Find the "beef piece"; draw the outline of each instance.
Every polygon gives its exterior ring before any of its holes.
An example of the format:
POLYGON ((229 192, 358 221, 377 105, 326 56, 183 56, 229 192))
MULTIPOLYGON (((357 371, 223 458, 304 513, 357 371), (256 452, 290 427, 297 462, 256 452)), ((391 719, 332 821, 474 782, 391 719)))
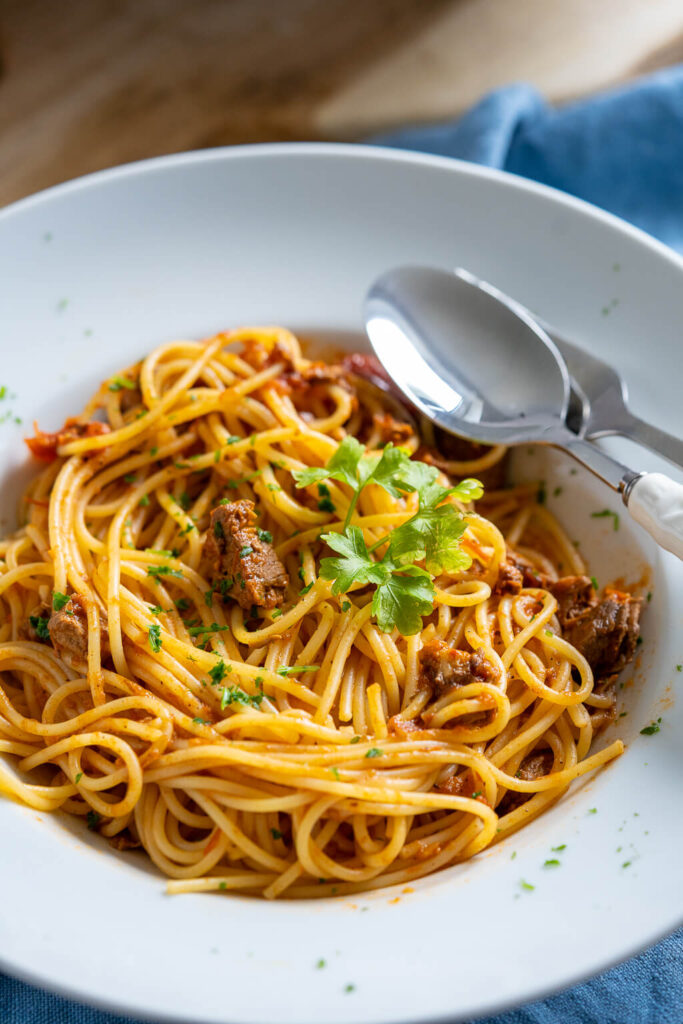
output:
MULTIPOLYGON (((516 776, 526 781, 532 781, 550 774, 554 759, 552 750, 546 749, 540 752, 533 752, 522 760, 516 776)), ((515 810, 533 796, 534 794, 516 792, 512 790, 508 790, 496 809, 497 815, 502 816, 515 810)))
POLYGON ((594 603, 583 612, 570 620, 563 631, 564 638, 580 651, 589 663, 597 679, 620 671, 633 658, 638 640, 641 599, 635 599, 631 595, 607 588, 603 599, 598 603, 594 603))
MULTIPOLYGON (((34 456, 44 461, 51 462, 57 458, 59 447, 81 438, 86 438, 100 435, 110 432, 110 427, 105 423, 99 421, 79 422, 77 418, 68 418, 61 430, 54 433, 48 433, 41 431, 36 424, 33 425, 37 436, 25 439, 27 445, 34 456)), ((99 454, 103 451, 99 448, 95 454, 99 454)))
POLYGON ((508 550, 507 555, 507 559, 508 563, 516 568, 522 575, 523 586, 533 588, 548 589, 552 581, 549 576, 536 568, 531 561, 519 553, 508 550))
POLYGON ((409 423, 398 420, 389 412, 386 412, 381 414, 377 413, 373 415, 373 422, 375 426, 379 431, 384 444, 391 443, 398 446, 402 445, 413 436, 413 428, 409 423))
POLYGON ((508 561, 504 561, 499 564, 498 577, 493 589, 493 594, 498 596, 506 594, 518 594, 521 590, 523 586, 523 574, 519 567, 512 562, 508 561))
POLYGON ((550 590, 558 602, 557 616, 563 629, 573 620, 589 610, 595 603, 594 589, 591 579, 585 576, 569 576, 561 578, 550 586, 550 590))
MULTIPOLYGON (((456 796, 471 797, 478 790, 475 790, 475 777, 471 771, 466 769, 458 774, 454 774, 450 776, 445 780, 437 785, 437 789, 441 792, 456 796)), ((477 780, 476 784, 481 792, 482 787, 481 784, 477 780)))
POLYGON ((467 685, 474 682, 489 682, 495 677, 494 669, 481 651, 469 652, 450 647, 440 639, 435 639, 424 646, 420 652, 420 684, 431 687, 439 695, 453 687, 467 685))
POLYGON ((252 605, 268 609, 274 608, 282 603, 289 580, 287 572, 275 553, 272 545, 260 539, 254 524, 256 520, 253 501, 244 499, 217 506, 211 512, 209 532, 205 543, 204 552, 218 581, 226 581, 221 588, 221 594, 232 597, 245 609, 250 609, 252 605))
MULTIPOLYGON (((77 663, 86 662, 88 650, 88 628, 86 607, 82 597, 73 593, 63 608, 58 611, 53 611, 48 622, 48 628, 52 645, 60 656, 77 663)), ((109 645, 106 627, 102 626, 100 643, 102 659, 109 654, 109 645)))
POLYGON ((125 829, 109 839, 110 846, 119 851, 123 851, 140 848, 142 845, 141 841, 132 834, 128 829, 125 829))

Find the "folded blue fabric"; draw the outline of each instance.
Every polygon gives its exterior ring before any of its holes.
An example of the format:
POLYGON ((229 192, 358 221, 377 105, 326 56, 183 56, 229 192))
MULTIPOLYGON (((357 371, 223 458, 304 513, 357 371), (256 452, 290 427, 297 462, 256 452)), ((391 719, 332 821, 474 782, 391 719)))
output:
MULTIPOLYGON (((465 159, 514 172, 574 194, 623 217, 683 251, 683 67, 661 72, 630 86, 555 111, 531 87, 517 84, 491 93, 459 121, 407 130, 373 140, 382 144, 465 159)), ((480 1024, 680 1024, 683 1019, 683 929, 645 953, 591 981, 546 1000, 501 1015, 480 1024)), ((0 975, 0 1020, 5 1024, 127 1024, 129 1019, 86 1008, 0 975)))
POLYGON ((667 69, 622 88, 557 109, 550 107, 533 87, 521 84, 494 90, 458 121, 414 128, 373 139, 381 144, 468 160, 518 174, 565 191, 593 203, 633 223, 677 249, 683 250, 683 66, 667 69))

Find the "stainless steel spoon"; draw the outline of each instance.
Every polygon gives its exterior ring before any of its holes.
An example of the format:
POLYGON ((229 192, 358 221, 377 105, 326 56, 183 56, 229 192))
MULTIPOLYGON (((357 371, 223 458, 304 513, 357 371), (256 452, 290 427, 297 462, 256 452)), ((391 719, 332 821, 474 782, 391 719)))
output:
POLYGON ((375 353, 396 384, 424 415, 444 429, 476 441, 499 444, 544 443, 564 449, 620 494, 633 516, 664 547, 683 559, 683 487, 662 474, 634 472, 588 441, 571 432, 565 424, 570 394, 570 380, 564 361, 549 336, 523 307, 508 298, 504 301, 482 281, 475 287, 461 276, 429 267, 399 267, 382 275, 367 292, 364 310, 366 329, 375 353))
MULTIPOLYGON (((614 368, 585 349, 568 340, 548 323, 526 310, 526 311, 554 342, 568 369, 572 386, 572 397, 566 421, 572 431, 590 440, 613 435, 625 436, 647 447, 683 469, 683 440, 673 436, 635 415, 628 407, 628 389, 625 381, 614 368)), ((453 272, 463 280, 476 287, 484 288, 506 305, 515 302, 509 296, 463 269, 459 268, 453 272)))

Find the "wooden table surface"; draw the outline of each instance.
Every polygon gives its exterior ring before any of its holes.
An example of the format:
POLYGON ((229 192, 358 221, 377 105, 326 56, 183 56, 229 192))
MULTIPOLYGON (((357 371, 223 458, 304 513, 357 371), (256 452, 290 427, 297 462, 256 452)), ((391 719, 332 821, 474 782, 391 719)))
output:
POLYGON ((683 59, 683 0, 65 0, 4 0, 0 9, 0 205, 55 183, 100 168, 163 153, 234 143, 290 139, 350 139, 407 121, 425 121, 455 116, 489 89, 514 80, 532 81, 553 101, 564 101, 683 59))

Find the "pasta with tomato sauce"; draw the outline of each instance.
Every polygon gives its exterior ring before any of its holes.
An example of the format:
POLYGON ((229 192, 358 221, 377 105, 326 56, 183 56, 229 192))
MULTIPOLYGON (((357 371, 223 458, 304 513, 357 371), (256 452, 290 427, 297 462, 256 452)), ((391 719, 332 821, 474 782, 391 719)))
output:
POLYGON ((277 897, 320 897, 406 883, 471 857, 517 830, 559 800, 574 779, 607 763, 623 751, 619 739, 593 752, 594 735, 614 718, 616 675, 634 654, 640 603, 615 589, 598 596, 580 555, 530 485, 502 486, 504 451, 435 436, 390 394, 381 368, 362 354, 327 363, 304 358, 298 341, 287 329, 241 328, 207 340, 166 343, 101 386, 82 412, 53 435, 37 430, 27 445, 44 466, 22 500, 22 526, 0 543, 0 750, 10 757, 0 768, 0 789, 35 809, 78 815, 119 849, 141 846, 175 892, 227 890, 277 897))

